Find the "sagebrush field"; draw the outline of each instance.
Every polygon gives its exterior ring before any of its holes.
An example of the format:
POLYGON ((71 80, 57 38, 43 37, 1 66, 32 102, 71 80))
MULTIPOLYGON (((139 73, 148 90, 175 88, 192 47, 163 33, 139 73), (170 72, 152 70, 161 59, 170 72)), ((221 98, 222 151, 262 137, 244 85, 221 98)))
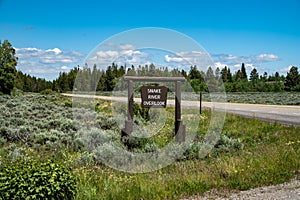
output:
MULTIPOLYGON (((104 101, 97 101, 93 115, 88 114, 85 107, 76 108, 77 118, 73 117, 72 99, 54 93, 49 95, 33 94, 21 94, 17 96, 0 96, 0 175, 0 199, 16 199, 20 198, 37 199, 119 199, 177 199, 181 197, 204 192, 213 188, 222 188, 243 190, 259 186, 280 183, 287 181, 299 173, 300 165, 300 128, 283 126, 277 123, 273 124, 262 122, 256 119, 247 119, 234 115, 227 115, 224 127, 220 137, 213 149, 205 158, 199 158, 198 152, 203 144, 203 136, 209 124, 210 116, 210 111, 206 110, 199 118, 200 122, 197 132, 197 137, 181 157, 176 158, 176 162, 163 169, 147 173, 133 174, 117 171, 104 165, 98 155, 108 155, 113 151, 108 144, 113 142, 121 148, 135 152, 152 152, 167 144, 173 137, 172 133, 174 108, 167 108, 168 122, 160 132, 155 137, 131 140, 131 145, 130 149, 121 142, 120 130, 116 125, 120 120, 124 120, 123 116, 113 116, 110 110, 110 102, 104 101), (96 119, 96 123, 91 119, 96 119)), ((136 112, 137 123, 147 123, 140 112, 136 112)))

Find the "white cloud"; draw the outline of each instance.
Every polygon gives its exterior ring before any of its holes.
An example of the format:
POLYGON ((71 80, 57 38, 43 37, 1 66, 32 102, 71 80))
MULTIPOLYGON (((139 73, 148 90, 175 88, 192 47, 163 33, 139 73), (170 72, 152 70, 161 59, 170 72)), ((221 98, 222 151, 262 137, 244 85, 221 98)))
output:
POLYGON ((184 59, 181 57, 177 57, 173 56, 165 55, 165 61, 169 63, 170 62, 178 62, 176 63, 180 62, 178 63, 183 62, 184 62, 184 59))
POLYGON ((213 58, 216 62, 220 62, 225 63, 228 65, 234 65, 243 63, 248 64, 254 64, 268 62, 276 61, 280 60, 279 56, 278 56, 274 54, 268 54, 264 53, 266 54, 261 54, 253 56, 239 56, 228 54, 215 54, 214 53, 213 58))
POLYGON ((165 62, 169 63, 172 62, 184 64, 193 64, 193 65, 201 62, 202 60, 203 62, 203 58, 205 59, 209 58, 209 54, 205 52, 193 51, 189 52, 178 52, 172 55, 165 55, 165 62))
POLYGON ((280 72, 285 73, 289 72, 292 66, 291 64, 290 66, 283 68, 279 70, 280 72))
POLYGON ((57 55, 62 53, 62 52, 59 48, 55 48, 53 49, 49 49, 44 52, 52 52, 57 55))
POLYGON ((118 46, 114 44, 110 43, 104 45, 107 47, 109 47, 108 50, 100 50, 93 53, 87 60, 88 65, 91 66, 95 63, 99 68, 104 67, 106 68, 107 66, 112 64, 113 62, 119 65, 125 65, 123 64, 134 65, 143 65, 148 62, 149 62, 149 55, 146 53, 136 49, 134 49, 134 46, 130 44, 123 44, 118 46))
POLYGON ((43 77, 49 79, 53 79, 57 77, 60 71, 67 71, 81 63, 84 55, 82 53, 74 51, 70 52, 65 52, 58 48, 48 49, 45 50, 32 47, 27 48, 15 48, 16 52, 16 56, 19 58, 17 68, 25 73, 28 73, 39 77, 43 77))
POLYGON ((119 48, 121 50, 132 50, 136 48, 132 45, 130 44, 122 44, 124 45, 120 45, 119 48))
POLYGON ((116 51, 99 51, 95 54, 99 57, 102 58, 113 58, 118 56, 120 54, 116 51))
POLYGON ((61 70, 66 71, 68 71, 70 68, 66 66, 62 66, 61 69, 61 70))
POLYGON ((214 64, 216 68, 222 69, 223 68, 227 65, 226 64, 219 62, 215 62, 214 64))
POLYGON ((277 55, 273 54, 258 54, 260 55, 256 56, 256 60, 259 61, 273 61, 280 60, 280 59, 277 55))

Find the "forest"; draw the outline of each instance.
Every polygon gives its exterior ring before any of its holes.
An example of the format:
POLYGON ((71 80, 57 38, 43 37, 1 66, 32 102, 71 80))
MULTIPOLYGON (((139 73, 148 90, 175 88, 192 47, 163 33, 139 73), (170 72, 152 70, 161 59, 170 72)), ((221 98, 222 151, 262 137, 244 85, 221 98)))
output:
POLYGON ((75 67, 69 72, 63 72, 59 74, 58 78, 52 81, 48 81, 25 74, 20 71, 16 72, 15 86, 16 88, 25 92, 40 92, 46 89, 50 89, 59 92, 65 92, 73 90, 75 80, 78 73, 82 73, 85 78, 91 82, 86 85, 92 88, 81 88, 85 91, 112 91, 119 79, 126 73, 132 75, 138 75, 142 76, 148 74, 160 76, 162 74, 167 73, 183 76, 189 81, 195 92, 202 91, 207 92, 206 80, 213 78, 216 82, 216 85, 223 83, 225 88, 226 92, 273 92, 296 91, 300 91, 300 76, 297 67, 292 67, 286 76, 282 75, 280 76, 278 72, 269 76, 266 72, 261 76, 254 67, 249 76, 247 75, 244 63, 241 64, 241 69, 232 74, 230 68, 226 66, 222 69, 216 68, 215 72, 210 66, 206 72, 197 70, 197 66, 191 66, 189 71, 173 69, 171 72, 167 68, 156 68, 153 64, 136 67, 132 65, 131 67, 118 66, 117 64, 112 63, 112 65, 107 67, 106 70, 99 70, 95 64, 92 69, 86 65, 83 69, 79 66, 75 67), (94 80, 99 80, 98 82, 94 80))

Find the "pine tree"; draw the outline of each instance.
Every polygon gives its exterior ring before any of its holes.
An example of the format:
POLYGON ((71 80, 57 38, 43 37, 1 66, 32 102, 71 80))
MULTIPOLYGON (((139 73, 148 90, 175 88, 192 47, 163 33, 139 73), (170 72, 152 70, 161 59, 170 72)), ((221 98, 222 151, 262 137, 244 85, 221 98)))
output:
POLYGON ((227 82, 228 82, 228 76, 227 78, 228 73, 227 75, 228 72, 227 67, 226 65, 221 71, 221 77, 224 83, 227 82))
POLYGON ((257 71, 255 67, 251 72, 250 75, 250 81, 255 82, 258 80, 259 76, 258 72, 257 71))
POLYGON ((246 64, 242 63, 241 70, 242 75, 241 78, 243 80, 247 80, 247 75, 245 65, 246 64))
POLYGON ((293 66, 292 66, 288 73, 287 72, 286 80, 284 84, 287 91, 291 91, 293 88, 294 87, 298 85, 299 83, 300 85, 300 76, 298 70, 298 68, 293 66))
POLYGON ((9 40, 5 40, 2 44, 0 40, 0 92, 4 93, 5 94, 10 94, 13 88, 14 88, 14 84, 17 70, 16 72, 17 59, 18 59, 15 55, 15 50, 12 46, 8 41, 9 40))
POLYGON ((228 66, 227 74, 227 78, 228 82, 233 82, 232 79, 232 75, 229 67, 228 66))
POLYGON ((220 70, 218 66, 215 71, 216 80, 217 78, 219 81, 220 75, 220 70))
POLYGON ((206 75, 206 79, 209 80, 215 78, 214 75, 214 73, 210 65, 209 68, 207 70, 206 75))
POLYGON ((239 81, 242 80, 243 74, 241 71, 242 70, 238 70, 235 75, 235 81, 239 81))

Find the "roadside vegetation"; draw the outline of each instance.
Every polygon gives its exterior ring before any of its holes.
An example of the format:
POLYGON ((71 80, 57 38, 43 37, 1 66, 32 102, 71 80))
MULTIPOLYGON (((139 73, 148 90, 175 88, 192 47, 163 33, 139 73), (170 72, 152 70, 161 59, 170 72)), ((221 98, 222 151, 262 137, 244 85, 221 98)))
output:
MULTIPOLYGON (((112 115, 110 102, 104 101, 95 102, 95 111, 91 116, 87 108, 75 108, 77 115, 73 118, 72 100, 55 93, 45 95, 37 94, 20 94, 16 96, 0 96, 0 198, 4 199, 23 198, 15 194, 24 194, 30 199, 39 198, 94 199, 177 199, 181 197, 204 192, 213 188, 246 190, 250 188, 284 182, 299 174, 300 164, 300 128, 283 126, 277 123, 272 124, 253 119, 246 119, 239 116, 228 114, 225 123, 224 128, 217 143, 206 157, 200 158, 198 153, 203 143, 203 137, 209 125, 210 119, 210 110, 205 110, 199 119, 200 122, 195 140, 181 157, 176 158, 176 162, 162 169, 148 173, 132 174, 111 169, 102 163, 100 158, 110 155, 111 151, 109 143, 113 142, 125 150, 140 152, 152 152, 167 144, 172 139, 173 119, 174 110, 167 108, 167 117, 170 121, 153 137, 133 142, 134 147, 130 149, 121 142, 120 130, 116 125, 122 118, 112 115)), ((138 123, 146 123, 143 111, 136 108, 135 117, 138 123)))
MULTIPOLYGON (((237 92, 233 93, 226 93, 226 101, 228 102, 235 103, 239 103, 260 104, 281 105, 300 105, 300 92, 237 92)), ((211 101, 211 98, 209 93, 203 93, 203 100, 206 101, 211 101)), ((218 99, 216 94, 214 98, 214 99, 218 99)))

